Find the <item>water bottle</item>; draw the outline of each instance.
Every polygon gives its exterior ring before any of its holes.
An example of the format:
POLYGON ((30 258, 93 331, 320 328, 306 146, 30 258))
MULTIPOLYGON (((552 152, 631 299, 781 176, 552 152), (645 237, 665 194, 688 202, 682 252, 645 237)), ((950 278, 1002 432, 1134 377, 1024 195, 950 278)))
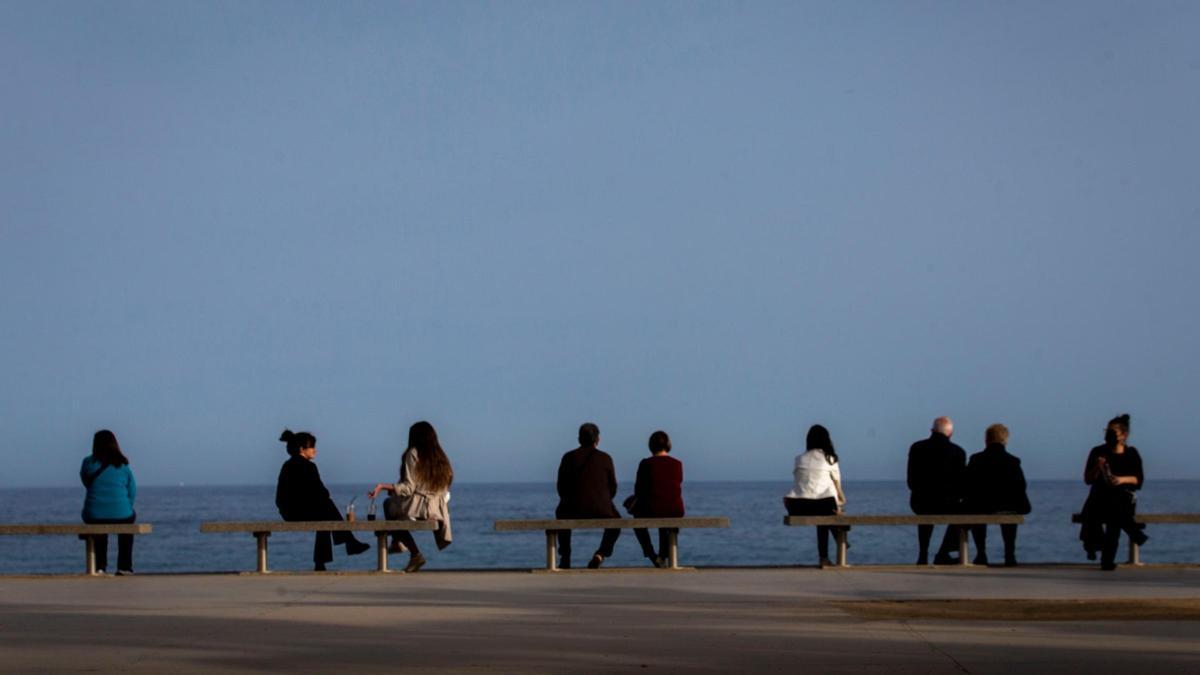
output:
POLYGON ((372 521, 376 520, 376 509, 375 498, 372 498, 369 504, 367 516, 367 521, 372 521))
POLYGON ((348 505, 346 509, 346 521, 351 522, 355 522, 356 518, 355 509, 354 503, 357 497, 354 497, 348 505))

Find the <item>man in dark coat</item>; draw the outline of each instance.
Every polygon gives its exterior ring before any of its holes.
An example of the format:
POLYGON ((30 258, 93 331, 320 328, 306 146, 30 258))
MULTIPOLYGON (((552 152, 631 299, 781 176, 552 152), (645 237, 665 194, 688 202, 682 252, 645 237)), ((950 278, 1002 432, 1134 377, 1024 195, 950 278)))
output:
MULTIPOLYGON (((966 469, 967 496, 964 501, 964 511, 970 513, 990 514, 1007 513, 1024 515, 1030 513, 1031 507, 1026 491, 1026 482, 1021 466, 1020 459, 1008 453, 1006 447, 1009 435, 1008 429, 1003 424, 992 424, 985 432, 986 449, 971 456, 966 469)), ((1016 566, 1015 549, 1017 524, 1004 524, 1000 526, 1004 542, 1005 566, 1016 566)), ((976 545, 977 553, 973 562, 977 565, 987 565, 986 544, 986 525, 974 525, 971 529, 976 545)))
MULTIPOLYGON (((608 454, 598 449, 599 429, 594 423, 584 423, 579 430, 579 447, 564 454, 560 463, 557 479, 557 490, 560 500, 556 512, 557 519, 582 519, 621 518, 611 500, 617 495, 617 484, 613 462, 608 454)), ((594 569, 599 567, 606 558, 612 555, 614 546, 620 534, 621 529, 605 529, 599 548, 589 562, 588 567, 594 569)), ((558 546, 560 554, 559 568, 569 569, 571 553, 571 530, 560 530, 558 534, 558 546)))
MULTIPOLYGON (((940 417, 934 420, 930 438, 912 444, 909 451, 907 470, 907 483, 911 492, 910 505, 913 512, 922 515, 956 514, 960 512, 963 494, 966 454, 963 449, 950 441, 953 431, 953 421, 947 417, 940 417)), ((952 564, 958 561, 950 554, 958 548, 959 530, 957 526, 949 525, 940 547, 934 559, 934 564, 952 564)), ((919 545, 918 565, 928 565, 928 549, 933 531, 933 525, 918 525, 919 545)))

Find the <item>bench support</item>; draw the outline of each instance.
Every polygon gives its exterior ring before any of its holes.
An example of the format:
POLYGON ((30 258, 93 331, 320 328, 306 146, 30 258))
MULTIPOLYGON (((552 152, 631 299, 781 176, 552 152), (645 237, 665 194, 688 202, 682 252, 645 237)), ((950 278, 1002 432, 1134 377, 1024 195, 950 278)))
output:
POLYGON ((254 532, 253 535, 256 538, 257 558, 256 572, 265 574, 269 572, 267 563, 268 557, 268 544, 267 540, 271 533, 269 532, 254 532))
POLYGON ((1140 546, 1131 539, 1129 543, 1129 555, 1128 564, 1133 565, 1142 565, 1140 558, 1140 546))
POLYGON ((377 572, 386 573, 390 571, 388 567, 388 536, 387 532, 375 532, 377 543, 377 572))
POLYGON ((848 531, 848 527, 834 527, 833 530, 835 541, 837 546, 836 559, 836 565, 839 567, 847 567, 848 531))
POLYGON ((968 561, 969 555, 969 536, 971 526, 967 525, 958 525, 959 545, 959 566, 966 566, 970 564, 968 561))
POLYGON ((85 535, 84 537, 86 550, 86 574, 93 576, 97 574, 95 550, 95 541, 94 537, 85 535))
POLYGON ((678 560, 678 541, 677 543, 678 531, 672 527, 668 533, 667 541, 668 549, 668 563, 670 569, 679 569, 678 560))
POLYGON ((546 530, 546 568, 550 571, 557 571, 557 540, 558 530, 546 530))

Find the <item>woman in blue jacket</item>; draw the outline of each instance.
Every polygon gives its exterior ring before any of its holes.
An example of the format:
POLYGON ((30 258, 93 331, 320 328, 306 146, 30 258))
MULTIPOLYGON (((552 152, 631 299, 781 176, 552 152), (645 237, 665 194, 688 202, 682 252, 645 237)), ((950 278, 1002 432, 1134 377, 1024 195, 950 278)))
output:
MULTIPOLYGON (((137 517, 134 508, 137 489, 134 477, 129 467, 129 461, 122 452, 114 433, 105 429, 94 434, 92 454, 84 458, 80 471, 80 478, 87 491, 82 516, 86 524, 118 524, 133 523, 137 517)), ((133 534, 119 534, 118 539, 118 552, 117 575, 133 574, 132 561, 133 534)), ((102 573, 107 569, 108 535, 93 536, 95 543, 95 557, 97 570, 102 573)))

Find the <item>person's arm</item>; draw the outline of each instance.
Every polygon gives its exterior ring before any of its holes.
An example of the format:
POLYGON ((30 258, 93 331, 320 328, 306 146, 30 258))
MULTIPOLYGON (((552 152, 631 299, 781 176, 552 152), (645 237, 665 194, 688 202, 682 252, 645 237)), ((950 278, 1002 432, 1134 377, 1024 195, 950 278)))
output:
POLYGON ((839 509, 839 513, 846 504, 846 499, 844 491, 843 491, 839 465, 835 463, 831 468, 830 472, 831 478, 834 484, 837 496, 836 498, 839 509))
POLYGON ((131 506, 135 503, 137 492, 137 483, 132 471, 126 464, 126 468, 129 478, 127 489, 129 502, 131 506))
POLYGON ((560 462, 557 474, 556 487, 557 493, 561 500, 566 499, 569 489, 568 457, 569 453, 563 456, 560 462))
POLYGON ((915 481, 916 473, 915 467, 914 448, 910 447, 908 455, 906 479, 908 489, 911 491, 916 489, 915 481))
POLYGON ((607 471, 610 495, 610 498, 615 498, 618 490, 618 485, 615 473, 615 469, 611 457, 608 457, 606 469, 607 471))
POLYGON ((1090 453, 1085 463, 1084 478, 1084 482, 1088 485, 1092 485, 1096 480, 1100 478, 1102 471, 1102 467, 1106 462, 1097 449, 1093 449, 1090 453))
POLYGON ((1121 485, 1131 486, 1132 489, 1136 490, 1141 488, 1144 479, 1140 454, 1134 449, 1127 447, 1126 452, 1132 460, 1134 470, 1132 474, 1120 475, 1118 476, 1114 475, 1112 483, 1114 486, 1121 485))
POLYGON ((647 459, 643 459, 638 466, 635 481, 634 495, 640 500, 649 499, 652 488, 650 481, 650 473, 647 459))

